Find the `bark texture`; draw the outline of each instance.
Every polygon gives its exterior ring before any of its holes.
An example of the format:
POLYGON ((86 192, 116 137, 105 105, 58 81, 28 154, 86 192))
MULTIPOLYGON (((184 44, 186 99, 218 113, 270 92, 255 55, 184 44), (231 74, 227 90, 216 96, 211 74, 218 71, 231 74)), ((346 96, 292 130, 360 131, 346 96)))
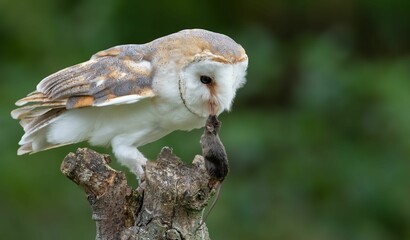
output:
POLYGON ((93 218, 96 222, 96 239, 183 239, 209 239, 208 231, 205 224, 197 229, 201 222, 203 210, 215 191, 210 183, 210 177, 206 170, 203 156, 196 156, 191 165, 184 164, 180 159, 173 154, 170 148, 164 147, 159 155, 157 161, 148 162, 146 166, 146 174, 143 188, 137 191, 129 187, 124 173, 112 169, 109 165, 110 157, 85 148, 80 148, 74 153, 68 153, 61 166, 61 171, 70 179, 83 188, 93 211, 93 218))

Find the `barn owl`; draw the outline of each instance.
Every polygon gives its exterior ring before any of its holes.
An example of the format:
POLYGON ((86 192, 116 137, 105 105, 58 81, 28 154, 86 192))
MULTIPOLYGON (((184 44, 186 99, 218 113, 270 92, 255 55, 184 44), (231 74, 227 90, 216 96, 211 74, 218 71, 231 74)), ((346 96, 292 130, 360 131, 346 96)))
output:
POLYGON ((199 29, 192 29, 174 33, 145 44, 133 44, 116 46, 97 53, 87 61, 61 70, 45 78, 37 85, 36 90, 16 102, 17 108, 11 112, 12 117, 19 120, 25 132, 19 143, 18 155, 37 152, 69 144, 86 141, 95 146, 110 146, 118 161, 139 177, 143 174, 143 167, 147 160, 137 148, 156 140, 176 130, 190 130, 204 126, 208 115, 217 115, 230 109, 237 90, 244 84, 248 60, 245 50, 233 40, 225 35, 199 29))

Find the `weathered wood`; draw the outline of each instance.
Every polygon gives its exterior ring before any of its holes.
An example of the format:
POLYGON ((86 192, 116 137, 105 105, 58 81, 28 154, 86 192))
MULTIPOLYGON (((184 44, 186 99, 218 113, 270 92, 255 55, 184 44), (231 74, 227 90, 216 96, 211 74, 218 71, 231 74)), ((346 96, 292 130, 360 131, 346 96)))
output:
POLYGON ((74 153, 68 154, 61 165, 61 171, 69 178, 84 189, 93 212, 93 218, 96 222, 96 240, 104 240, 119 239, 123 240, 134 239, 170 239, 174 240, 183 239, 205 240, 209 239, 208 231, 206 225, 201 223, 203 210, 214 193, 216 188, 220 189, 220 185, 228 173, 229 169, 227 156, 223 145, 219 138, 218 133, 222 123, 214 116, 209 116, 200 141, 204 157, 197 155, 191 165, 184 164, 180 159, 173 154, 171 149, 167 147, 163 148, 156 161, 149 161, 146 166, 144 180, 138 191, 128 186, 126 177, 123 173, 112 169, 109 165, 110 159, 108 155, 100 154, 90 149, 80 148, 74 153))
POLYGON ((80 148, 74 153, 68 154, 61 165, 61 171, 69 178, 84 189, 93 212, 93 218, 96 222, 97 231, 96 239, 189 239, 209 239, 208 230, 204 224, 195 232, 201 221, 203 210, 215 191, 210 186, 209 182, 210 178, 206 170, 203 156, 196 156, 191 165, 184 164, 179 158, 172 154, 172 149, 164 147, 159 155, 157 161, 148 162, 146 166, 146 173, 143 191, 139 192, 129 187, 124 173, 112 169, 109 165, 110 159, 108 155, 100 154, 90 149, 80 148))

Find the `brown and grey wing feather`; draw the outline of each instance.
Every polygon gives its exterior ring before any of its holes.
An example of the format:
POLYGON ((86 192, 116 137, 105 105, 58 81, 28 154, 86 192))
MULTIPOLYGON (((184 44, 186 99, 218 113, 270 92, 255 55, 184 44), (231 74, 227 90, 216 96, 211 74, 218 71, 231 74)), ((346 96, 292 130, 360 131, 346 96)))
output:
POLYGON ((37 91, 42 93, 53 100, 67 99, 66 106, 67 109, 91 106, 103 106, 113 104, 122 104, 131 103, 133 99, 137 100, 154 95, 152 91, 151 66, 149 61, 144 60, 143 55, 135 50, 138 45, 125 45, 116 47, 97 53, 88 61, 62 70, 42 80, 37 87, 37 91))
POLYGON ((40 151, 56 146, 46 141, 46 128, 62 113, 70 109, 89 107, 101 107, 109 105, 133 103, 145 98, 152 97, 156 94, 152 91, 151 66, 149 61, 144 60, 144 55, 141 49, 142 45, 122 45, 95 54, 89 61, 72 66, 59 71, 43 79, 37 86, 37 90, 29 94, 28 96, 17 101, 16 105, 20 107, 11 112, 13 118, 20 119, 20 123, 26 132, 19 143, 22 146, 17 153, 21 154, 40 151))

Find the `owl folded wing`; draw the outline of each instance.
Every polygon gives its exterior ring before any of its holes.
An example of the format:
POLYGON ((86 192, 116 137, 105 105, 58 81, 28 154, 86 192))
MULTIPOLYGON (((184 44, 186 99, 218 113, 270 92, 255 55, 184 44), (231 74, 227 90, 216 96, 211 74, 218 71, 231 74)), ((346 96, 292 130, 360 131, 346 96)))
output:
POLYGON ((122 45, 97 53, 88 61, 66 68, 51 75, 43 79, 37 86, 37 90, 29 94, 28 96, 17 101, 16 105, 20 107, 12 111, 11 114, 14 119, 21 119, 20 123, 24 129, 26 138, 50 123, 63 112, 69 109, 88 107, 101 107, 110 105, 127 104, 134 103, 146 98, 154 97, 155 95, 152 89, 151 66, 150 61, 144 60, 144 56, 139 50, 141 45, 122 45))
POLYGON ((93 106, 102 106, 133 103, 145 98, 152 97, 155 95, 151 87, 152 82, 151 73, 151 65, 149 61, 144 60, 143 55, 131 50, 139 45, 122 45, 95 54, 89 61, 66 68, 47 77, 40 82, 37 86, 37 90, 31 93, 26 97, 17 101, 16 106, 24 106, 17 109, 12 112, 12 117, 16 119, 23 119, 26 117, 33 117, 44 114, 48 110, 59 108, 69 109, 93 106))

